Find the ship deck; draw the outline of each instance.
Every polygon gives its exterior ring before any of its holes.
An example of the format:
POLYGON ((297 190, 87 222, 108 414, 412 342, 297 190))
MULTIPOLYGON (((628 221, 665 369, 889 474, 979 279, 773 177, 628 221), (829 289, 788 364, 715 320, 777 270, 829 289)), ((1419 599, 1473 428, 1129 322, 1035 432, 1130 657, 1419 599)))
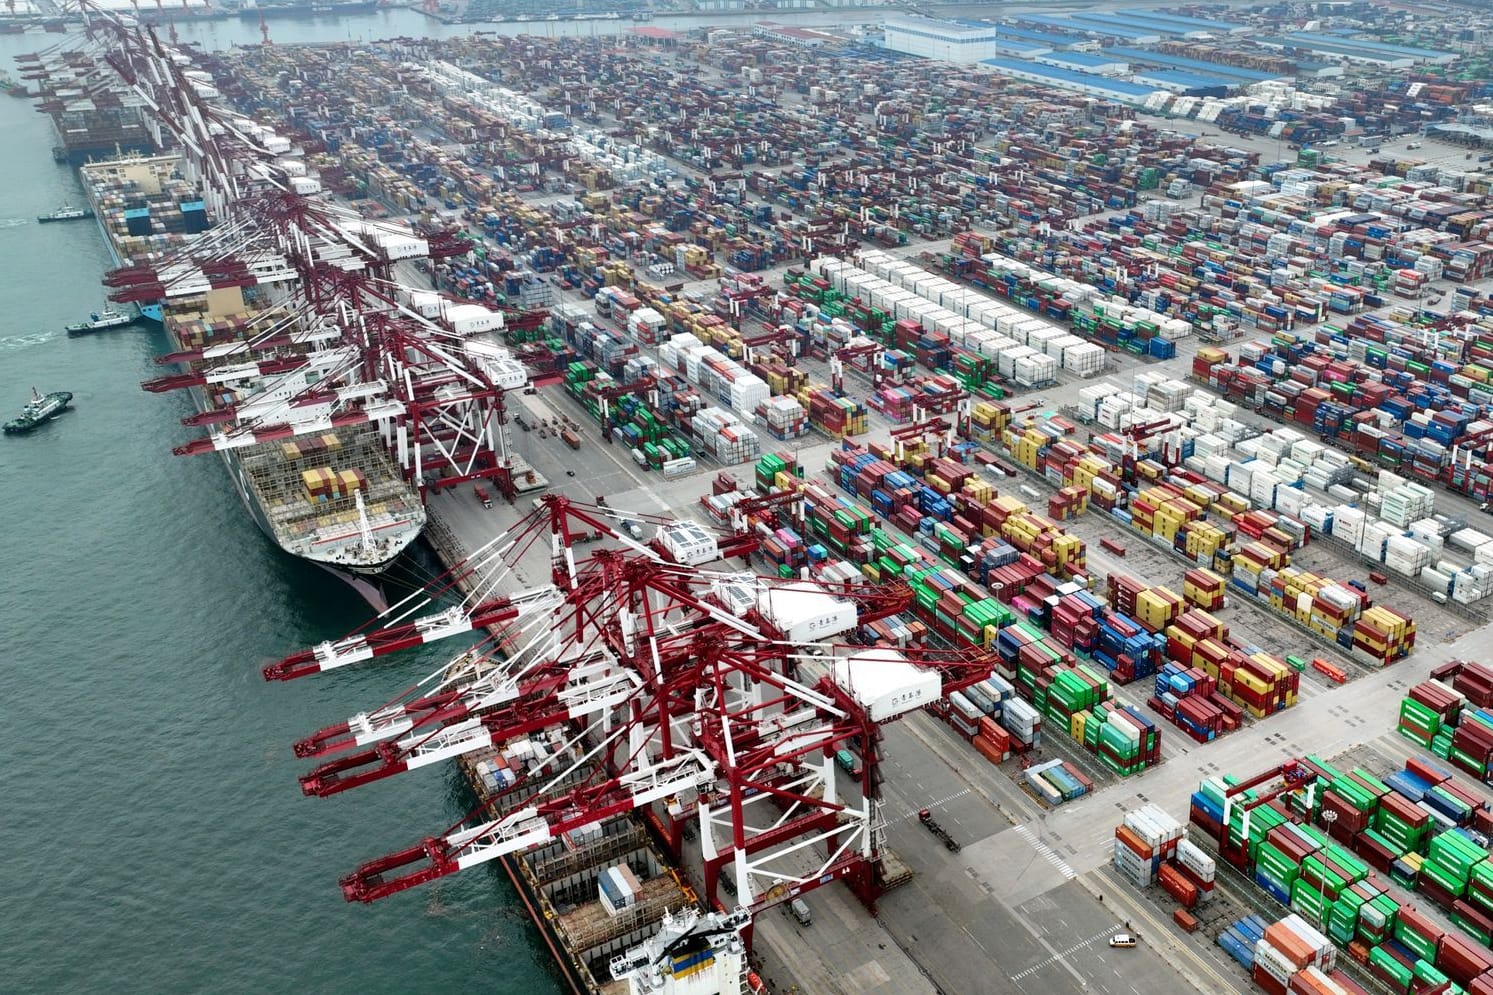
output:
MULTIPOLYGON (((641 819, 629 814, 606 821, 590 839, 561 838, 509 859, 508 865, 516 883, 537 906, 543 921, 538 923, 589 991, 602 995, 622 995, 627 985, 610 981, 607 970, 610 959, 652 935, 666 910, 696 904, 694 895, 679 884, 666 859, 657 852, 641 819), (639 876, 643 892, 635 904, 613 917, 598 900, 598 878, 604 869, 625 862, 639 876)), ((487 802, 491 797, 477 772, 477 764, 494 759, 502 750, 501 746, 465 754, 457 764, 478 798, 487 802)), ((570 774, 560 786, 581 783, 594 773, 584 765, 570 774)), ((534 793, 532 788, 518 787, 508 798, 506 805, 520 804, 534 793)))

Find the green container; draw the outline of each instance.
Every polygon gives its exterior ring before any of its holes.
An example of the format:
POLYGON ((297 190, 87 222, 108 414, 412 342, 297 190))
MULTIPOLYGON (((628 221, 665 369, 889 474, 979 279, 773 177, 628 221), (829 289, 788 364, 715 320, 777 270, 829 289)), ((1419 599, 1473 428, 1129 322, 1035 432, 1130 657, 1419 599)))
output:
POLYGON ((1370 951, 1369 960, 1370 967, 1378 968, 1380 973, 1388 976, 1398 991, 1403 992, 1408 991, 1413 979, 1413 972, 1380 947, 1376 946, 1370 951))
POLYGON ((1290 892, 1290 908, 1304 916, 1310 923, 1321 923, 1329 904, 1327 900, 1317 889, 1302 879, 1299 879, 1292 884, 1290 892))
POLYGON ((1486 931, 1473 920, 1454 912, 1451 919, 1470 936, 1476 939, 1486 948, 1493 939, 1493 935, 1486 931))
POLYGON ((1378 843, 1396 857, 1402 856, 1411 850, 1410 846, 1403 845, 1402 840, 1394 837, 1387 833, 1373 829, 1366 829, 1361 835, 1378 843))
POLYGON ((1449 977, 1438 969, 1430 962, 1422 960, 1415 967, 1412 972, 1414 977, 1426 983, 1433 988, 1449 982, 1449 977))
POLYGON ((1466 891, 1466 884, 1431 861, 1427 861, 1422 864, 1420 875, 1423 879, 1428 879, 1458 898, 1466 891))
POLYGON ((1434 961, 1436 953, 1436 944, 1405 926, 1404 922, 1397 920, 1394 931, 1394 938, 1404 945, 1417 959, 1434 961))

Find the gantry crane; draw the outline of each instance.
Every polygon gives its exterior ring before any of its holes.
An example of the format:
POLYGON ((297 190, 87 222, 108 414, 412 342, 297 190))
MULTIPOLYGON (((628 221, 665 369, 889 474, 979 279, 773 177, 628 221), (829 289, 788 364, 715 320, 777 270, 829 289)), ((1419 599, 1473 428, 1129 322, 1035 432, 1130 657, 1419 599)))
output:
POLYGON ((752 364, 756 350, 783 344, 787 344, 787 349, 780 352, 788 366, 794 365, 798 357, 801 340, 800 334, 790 325, 785 324, 759 334, 742 336, 743 355, 742 362, 747 365, 752 364))
POLYGON ((1120 431, 1125 443, 1121 463, 1123 480, 1131 483, 1135 481, 1136 467, 1146 443, 1156 436, 1171 431, 1177 427, 1177 423, 1171 418, 1164 418, 1149 422, 1133 424, 1120 431))
POLYGON ((1317 775, 1311 768, 1298 759, 1292 758, 1253 777, 1230 786, 1225 793, 1221 831, 1219 840, 1220 854, 1233 863, 1242 864, 1241 858, 1247 856, 1250 814, 1252 810, 1296 789, 1305 788, 1308 792, 1308 808, 1312 805, 1311 792, 1315 791, 1317 775), (1237 845, 1232 842, 1228 827, 1235 807, 1244 812, 1240 841, 1237 845), (1246 801, 1239 800, 1240 796, 1263 785, 1273 785, 1270 789, 1246 801))
POLYGON ((460 823, 397 853, 366 863, 342 881, 348 900, 371 901, 632 811, 652 825, 676 861, 683 859, 684 823, 699 820, 703 895, 713 909, 728 910, 716 894, 722 872, 731 867, 742 903, 753 913, 832 880, 843 878, 872 907, 881 889, 878 726, 939 695, 987 677, 994 662, 980 651, 895 650, 836 641, 856 626, 906 609, 911 593, 904 585, 813 584, 711 569, 722 553, 750 551, 751 536, 710 537, 698 525, 664 524, 649 542, 636 541, 616 523, 627 515, 553 496, 456 570, 469 594, 459 606, 416 618, 418 602, 394 606, 376 629, 304 651, 266 670, 270 678, 299 676, 486 627, 491 635, 397 698, 300 741, 296 754, 322 761, 300 781, 307 794, 328 795, 550 728, 566 746, 489 798, 460 823), (497 598, 495 587, 547 536, 553 584, 497 598), (833 754, 855 739, 865 755, 858 799, 839 797, 833 754), (579 560, 570 542, 595 529, 609 541, 579 560))
POLYGON ((611 418, 612 402, 627 396, 643 399, 650 411, 657 411, 657 379, 649 374, 629 383, 601 386, 592 381, 586 385, 585 392, 598 401, 599 408, 598 415, 601 436, 606 443, 611 443, 612 422, 611 418))
MULTIPOLYGON (((280 320, 270 329, 256 329, 231 346, 183 356, 192 372, 150 382, 153 390, 231 382, 251 396, 220 405, 196 423, 219 426, 209 437, 175 449, 184 455, 246 446, 373 421, 408 482, 421 490, 488 478, 511 500, 515 492, 506 437, 503 392, 528 382, 522 368, 503 352, 471 340, 467 328, 488 329, 543 320, 544 316, 480 309, 488 317, 479 323, 468 312, 460 321, 429 317, 413 308, 414 294, 399 282, 399 267, 408 260, 452 258, 472 248, 454 229, 419 231, 385 222, 370 222, 315 197, 321 188, 293 159, 289 143, 209 99, 184 60, 149 29, 85 7, 89 35, 106 46, 104 59, 144 101, 158 134, 168 132, 181 147, 184 175, 198 183, 218 225, 166 261, 120 267, 106 277, 113 301, 141 303, 194 298, 211 291, 275 291, 280 320)), ((454 314, 459 301, 441 303, 440 315, 454 314)))
POLYGON ((896 382, 900 379, 894 372, 886 370, 880 361, 886 350, 882 344, 863 336, 856 336, 830 355, 831 386, 835 393, 844 394, 844 373, 847 366, 861 372, 870 380, 873 391, 890 382, 896 382))

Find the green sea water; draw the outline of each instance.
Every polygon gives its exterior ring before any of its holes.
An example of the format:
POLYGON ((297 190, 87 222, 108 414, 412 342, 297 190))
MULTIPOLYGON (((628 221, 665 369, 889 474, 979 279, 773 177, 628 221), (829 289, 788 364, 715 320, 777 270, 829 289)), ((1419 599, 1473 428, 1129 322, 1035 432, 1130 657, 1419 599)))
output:
MULTIPOLYGON (((302 797, 295 777, 309 766, 291 755, 292 740, 387 700, 438 666, 456 648, 410 655, 286 684, 265 684, 259 668, 299 646, 346 634, 369 615, 350 588, 274 549, 246 515, 218 457, 173 457, 169 449, 197 434, 179 423, 192 410, 187 396, 146 394, 139 382, 167 371, 152 360, 167 348, 163 334, 134 327, 71 340, 60 329, 105 303, 99 280, 110 261, 94 222, 38 225, 34 218, 82 195, 72 171, 50 161, 51 124, 26 101, 0 97, 0 412, 20 408, 31 388, 73 391, 75 409, 29 436, 0 438, 0 654, 6 686, 0 717, 0 992, 521 992, 531 995, 560 990, 547 953, 499 867, 476 869, 366 907, 345 903, 336 881, 359 863, 448 829, 471 802, 452 766, 421 770, 327 799, 302 797)), ((57 35, 0 36, 0 60, 50 45, 57 35)), ((219 22, 201 27, 215 34, 257 34, 257 25, 219 22)))

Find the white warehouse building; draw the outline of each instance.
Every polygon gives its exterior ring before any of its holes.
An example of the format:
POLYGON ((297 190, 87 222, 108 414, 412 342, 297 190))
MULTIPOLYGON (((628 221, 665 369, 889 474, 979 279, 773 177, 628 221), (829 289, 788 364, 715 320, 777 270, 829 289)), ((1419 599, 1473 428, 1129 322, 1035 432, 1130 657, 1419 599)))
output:
POLYGON ((975 63, 997 56, 997 25, 941 20, 914 15, 889 17, 884 26, 884 45, 887 49, 906 54, 953 63, 975 63))

